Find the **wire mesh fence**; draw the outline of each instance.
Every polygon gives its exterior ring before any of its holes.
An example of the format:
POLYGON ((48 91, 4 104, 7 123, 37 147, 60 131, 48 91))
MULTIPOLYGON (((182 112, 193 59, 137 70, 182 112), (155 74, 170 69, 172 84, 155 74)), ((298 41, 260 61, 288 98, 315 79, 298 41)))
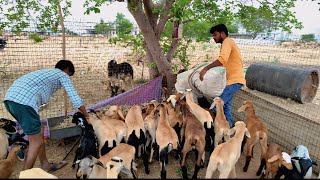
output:
MULTIPOLYGON (((69 32, 66 37, 66 58, 72 61, 75 66, 75 73, 72 77, 72 81, 80 97, 83 98, 87 107, 92 106, 111 97, 111 91, 109 86, 107 66, 109 61, 113 59, 119 62, 128 62, 133 66, 135 87, 146 81, 150 80, 148 74, 148 68, 139 63, 139 58, 133 54, 130 47, 124 47, 120 45, 114 45, 109 43, 108 38, 114 34, 101 36, 89 34, 95 25, 91 23, 80 24, 78 23, 71 23, 66 25, 69 32)), ((269 141, 276 142, 282 145, 284 151, 291 152, 296 145, 303 144, 308 147, 312 158, 319 163, 320 161, 320 133, 319 129, 320 125, 320 116, 318 115, 320 103, 320 92, 319 88, 311 103, 302 104, 288 98, 284 98, 264 93, 244 87, 241 92, 237 93, 233 100, 232 109, 235 120, 243 120, 245 116, 236 111, 244 100, 252 100, 256 106, 258 115, 267 123, 269 131, 269 141)), ((29 38, 27 34, 18 36, 6 32, 3 37, 7 39, 6 47, 0 51, 0 98, 3 99, 7 90, 13 82, 19 77, 29 72, 44 68, 52 68, 58 60, 62 59, 62 39, 61 34, 49 33, 41 33, 42 42, 36 43, 29 38)), ((310 68, 320 71, 320 43, 308 43, 300 41, 281 43, 268 40, 255 40, 234 38, 239 47, 244 61, 244 72, 252 63, 263 62, 278 65, 282 65, 304 69, 310 68)), ((197 43, 195 41, 188 52, 191 66, 196 65, 204 61, 211 61, 218 56, 220 45, 208 42, 206 43, 197 43)), ((62 89, 56 92, 45 108, 40 111, 40 117, 47 118, 63 116, 66 108, 68 112, 75 111, 68 99, 67 107, 65 107, 64 101, 64 92, 62 89)), ((6 110, 2 102, 0 105, 0 116, 6 118, 13 119, 6 110)), ((173 63, 179 65, 179 60, 174 60, 173 63)))

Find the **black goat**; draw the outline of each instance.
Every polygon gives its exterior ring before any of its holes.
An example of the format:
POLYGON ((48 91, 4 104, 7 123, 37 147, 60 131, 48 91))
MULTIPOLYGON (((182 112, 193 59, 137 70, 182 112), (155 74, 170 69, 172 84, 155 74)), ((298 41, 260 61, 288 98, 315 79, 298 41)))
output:
POLYGON ((118 95, 118 91, 121 93, 125 91, 122 86, 121 84, 124 83, 130 83, 132 89, 134 87, 133 84, 133 69, 131 65, 129 63, 125 62, 118 64, 115 59, 108 62, 108 77, 110 82, 110 86, 112 91, 111 93, 111 97, 118 95), (120 92, 119 90, 120 88, 120 92))
POLYGON ((77 148, 74 160, 72 166, 74 168, 77 160, 80 160, 89 155, 91 155, 97 158, 99 158, 99 152, 98 154, 99 148, 98 141, 93 128, 91 124, 89 124, 83 114, 79 112, 78 112, 73 115, 72 123, 74 123, 82 127, 82 132, 79 147, 77 148))
POLYGON ((4 49, 7 43, 6 44, 6 39, 0 38, 0 50, 4 49))

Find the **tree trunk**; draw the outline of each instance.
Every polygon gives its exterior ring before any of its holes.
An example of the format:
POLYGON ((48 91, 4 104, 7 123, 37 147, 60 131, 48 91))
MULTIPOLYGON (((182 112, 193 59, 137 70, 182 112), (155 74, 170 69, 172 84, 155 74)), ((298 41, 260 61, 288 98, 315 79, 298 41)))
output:
POLYGON ((150 56, 155 63, 160 74, 162 74, 166 76, 167 80, 167 90, 166 96, 170 94, 172 94, 176 80, 175 76, 172 71, 171 65, 166 58, 163 52, 158 38, 157 38, 153 28, 143 12, 142 7, 138 5, 137 7, 128 9, 133 16, 137 23, 143 35, 147 50, 149 52, 150 56))

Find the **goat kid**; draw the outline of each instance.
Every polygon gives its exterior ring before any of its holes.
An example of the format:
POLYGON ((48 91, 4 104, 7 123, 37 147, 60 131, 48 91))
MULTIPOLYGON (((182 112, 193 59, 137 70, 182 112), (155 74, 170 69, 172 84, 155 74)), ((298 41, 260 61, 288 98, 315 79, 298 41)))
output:
POLYGON ((125 118, 125 122, 127 126, 127 134, 126 139, 125 141, 136 148, 136 157, 140 157, 139 156, 141 153, 145 169, 146 174, 149 174, 150 170, 149 169, 148 160, 148 156, 146 150, 146 132, 142 115, 142 111, 140 106, 138 105, 133 105, 129 110, 125 118))
POLYGON ((236 178, 235 164, 236 164, 240 156, 241 144, 243 140, 244 136, 246 136, 250 139, 250 134, 247 128, 246 129, 246 124, 242 121, 237 121, 234 127, 230 130, 228 134, 229 136, 235 133, 235 135, 227 141, 221 144, 220 144, 215 148, 210 156, 210 158, 205 177, 207 179, 211 179, 214 172, 217 170, 219 171, 219 179, 226 178, 236 178))
POLYGON ((242 144, 241 151, 242 153, 245 144, 247 144, 246 158, 246 162, 243 168, 243 172, 247 172, 251 159, 253 155, 253 149, 255 145, 259 142, 261 151, 260 162, 260 166, 256 173, 257 177, 258 176, 260 175, 262 171, 262 167, 264 166, 266 162, 267 144, 267 138, 268 130, 266 124, 257 116, 256 115, 254 106, 252 101, 247 100, 243 102, 243 103, 240 108, 239 106, 238 112, 245 112, 245 122, 250 133, 251 137, 250 139, 244 138, 244 140, 242 144))
POLYGON ((154 112, 158 113, 159 119, 156 131, 156 143, 158 144, 159 148, 159 154, 161 166, 161 179, 166 179, 166 162, 168 162, 168 155, 173 149, 178 151, 179 141, 178 137, 175 131, 170 125, 168 121, 168 111, 165 105, 160 103, 157 107, 157 111, 154 112))
POLYGON ((224 111, 224 104, 223 100, 219 97, 215 97, 209 109, 212 110, 216 105, 216 115, 214 121, 214 131, 215 135, 214 140, 214 149, 220 143, 224 140, 225 141, 227 141, 229 138, 228 131, 229 133, 230 128, 229 124, 225 116, 224 111))
POLYGON ((76 123, 75 124, 80 126, 82 130, 80 141, 79 145, 76 151, 72 166, 74 168, 77 160, 80 160, 89 155, 91 155, 97 158, 99 157, 99 148, 98 139, 91 124, 88 124, 88 123, 84 115, 80 112, 76 112, 73 116, 72 123, 76 123))
POLYGON ((203 166, 205 158, 205 138, 206 134, 205 129, 202 124, 197 118, 191 111, 189 105, 184 101, 179 99, 176 103, 176 107, 175 105, 176 110, 180 110, 182 113, 183 118, 184 134, 184 140, 182 152, 182 159, 180 163, 183 175, 183 179, 188 179, 186 163, 186 159, 187 155, 190 150, 190 149, 194 149, 197 157, 196 158, 196 162, 194 172, 192 179, 197 179, 197 175, 202 165, 203 166))

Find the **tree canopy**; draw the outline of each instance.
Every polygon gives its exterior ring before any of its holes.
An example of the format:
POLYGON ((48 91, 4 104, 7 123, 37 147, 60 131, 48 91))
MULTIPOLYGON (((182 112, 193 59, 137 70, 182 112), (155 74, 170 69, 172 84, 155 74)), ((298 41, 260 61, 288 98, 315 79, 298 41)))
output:
MULTIPOLYGON (((154 63, 156 68, 149 71, 151 76, 155 76, 160 73, 167 76, 168 82, 168 91, 172 90, 176 80, 172 70, 171 60, 179 45, 184 34, 191 37, 197 35, 202 38, 205 38, 210 26, 219 23, 225 23, 230 30, 236 30, 241 25, 248 32, 256 33, 275 30, 282 30, 290 33, 294 28, 302 28, 302 23, 298 21, 294 14, 291 10, 294 6, 294 0, 254 0, 250 1, 238 0, 226 0, 222 1, 208 0, 117 0, 120 2, 126 3, 129 11, 133 16, 140 29, 143 39, 146 52, 146 61, 149 63, 154 63), (165 26, 171 24, 171 34, 171 43, 165 51, 160 42, 162 35, 165 31, 165 26), (183 28, 189 23, 191 28, 183 28)), ((31 20, 34 20, 38 29, 51 29, 56 30, 59 24, 58 3, 62 8, 65 17, 69 15, 68 9, 71 7, 71 0, 50 0, 46 1, 36 0, 21 1, 15 0, 0 0, 0 29, 7 27, 11 27, 18 32, 29 26, 31 20)), ((113 3, 115 0, 85 0, 84 5, 87 9, 85 13, 98 13, 103 10, 101 5, 113 3)), ((128 32, 125 27, 122 32, 128 32)), ((127 24, 127 22, 120 22, 127 24)))

